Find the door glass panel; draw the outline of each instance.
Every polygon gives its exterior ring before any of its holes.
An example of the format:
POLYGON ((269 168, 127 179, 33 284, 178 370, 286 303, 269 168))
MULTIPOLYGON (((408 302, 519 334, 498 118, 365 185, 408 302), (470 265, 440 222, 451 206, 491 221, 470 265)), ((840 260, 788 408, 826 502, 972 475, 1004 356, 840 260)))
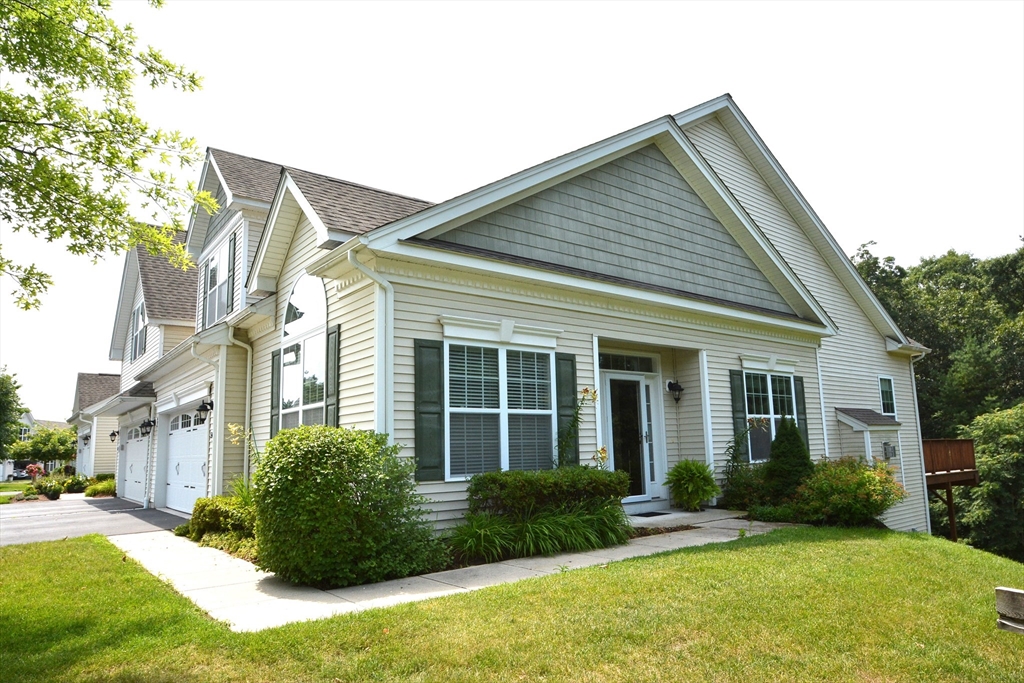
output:
POLYGON ((615 471, 626 471, 630 479, 630 495, 643 495, 644 491, 640 389, 640 382, 633 380, 620 380, 610 379, 610 406, 612 421, 612 440, 615 471))
POLYGON ((655 483, 655 451, 653 439, 654 433, 651 389, 651 385, 645 383, 644 390, 645 390, 646 430, 644 437, 646 445, 648 458, 648 476, 651 483, 655 483))

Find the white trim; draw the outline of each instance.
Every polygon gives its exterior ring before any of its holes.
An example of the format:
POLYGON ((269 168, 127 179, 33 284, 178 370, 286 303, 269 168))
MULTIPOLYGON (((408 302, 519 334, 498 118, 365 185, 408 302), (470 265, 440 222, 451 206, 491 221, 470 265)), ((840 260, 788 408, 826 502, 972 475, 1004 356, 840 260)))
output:
POLYGON ((596 449, 600 449, 605 445, 603 442, 603 424, 601 408, 601 398, 602 393, 598 391, 600 383, 599 354, 599 338, 597 334, 592 334, 593 387, 595 397, 594 402, 596 449))
MULTIPOLYGON (((825 459, 828 460, 830 456, 828 437, 828 425, 826 415, 824 392, 822 375, 820 357, 820 347, 815 347, 815 362, 817 374, 818 386, 822 424, 822 431, 824 443, 824 451, 825 459)), ((806 393, 806 384, 805 386, 805 395, 806 393)))
POLYGON ((441 315, 438 319, 443 328, 443 335, 447 338, 484 342, 494 344, 509 344, 533 347, 556 348, 558 336, 562 334, 564 330, 522 324, 510 319, 503 319, 499 321, 479 319, 457 316, 441 315))
POLYGON ((836 410, 836 416, 838 421, 851 427, 854 432, 863 432, 867 433, 874 432, 898 432, 901 426, 899 422, 889 425, 869 425, 856 419, 837 409, 836 410))
POLYGON ((192 384, 186 388, 171 392, 169 396, 165 394, 164 396, 156 401, 156 410, 158 414, 162 414, 171 411, 179 410, 186 405, 197 402, 209 396, 213 383, 209 380, 203 380, 192 384))
POLYGON ((898 411, 895 393, 895 382, 893 377, 888 375, 877 375, 877 380, 880 402, 880 408, 879 412, 883 415, 889 416, 898 421, 898 411), (882 393, 881 379, 885 379, 889 380, 892 393, 893 411, 891 414, 884 411, 884 397, 882 393))
MULTIPOLYGON (((776 419, 788 418, 793 420, 795 426, 800 426, 794 379, 794 374, 777 369, 773 371, 768 371, 756 369, 752 370, 744 369, 743 374, 744 401, 746 406, 747 392, 746 375, 751 374, 765 375, 767 382, 769 414, 762 413, 753 415, 747 410, 746 415, 748 422, 751 417, 767 418, 771 440, 774 441, 776 434, 776 419), (793 410, 792 414, 775 414, 774 390, 772 384, 772 377, 782 377, 788 379, 793 410)), ((766 462, 768 458, 756 461, 753 457, 753 439, 748 437, 747 444, 749 462, 754 463, 766 462)), ((809 452, 809 445, 805 445, 809 452)))
POLYGON ((705 462, 714 473, 715 467, 712 426, 710 387, 706 348, 698 351, 701 392, 701 405, 704 436, 705 462))
POLYGON ((798 361, 789 359, 779 359, 776 354, 770 354, 769 356, 742 354, 739 356, 743 370, 748 371, 795 375, 798 361))
POLYGON ((921 479, 924 510, 928 534, 932 534, 932 526, 930 518, 930 510, 928 502, 928 495, 925 468, 923 454, 923 445, 920 418, 920 413, 916 388, 916 378, 914 370, 914 359, 912 358, 909 363, 909 370, 912 386, 912 391, 914 402, 915 423, 919 448, 919 460, 921 479))
POLYGON ((778 317, 658 292, 587 279, 571 275, 427 247, 406 243, 399 243, 387 248, 384 253, 395 256, 406 257, 452 267, 481 271, 494 275, 504 276, 551 286, 572 288, 590 293, 644 302, 648 305, 662 306, 695 314, 714 317, 784 329, 820 338, 833 335, 830 331, 821 325, 797 319, 778 317))

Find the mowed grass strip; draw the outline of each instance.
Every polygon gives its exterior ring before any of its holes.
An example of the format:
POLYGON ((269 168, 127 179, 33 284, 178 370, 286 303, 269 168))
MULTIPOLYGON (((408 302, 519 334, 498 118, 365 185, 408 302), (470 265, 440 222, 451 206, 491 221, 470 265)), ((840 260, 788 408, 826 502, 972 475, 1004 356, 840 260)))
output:
POLYGON ((248 634, 231 634, 100 537, 0 548, 0 679, 16 681, 521 681, 779 681, 1024 681, 1024 638, 995 629, 994 586, 1024 586, 1024 565, 930 537, 883 532, 793 528, 762 536, 559 574, 462 595, 248 634))

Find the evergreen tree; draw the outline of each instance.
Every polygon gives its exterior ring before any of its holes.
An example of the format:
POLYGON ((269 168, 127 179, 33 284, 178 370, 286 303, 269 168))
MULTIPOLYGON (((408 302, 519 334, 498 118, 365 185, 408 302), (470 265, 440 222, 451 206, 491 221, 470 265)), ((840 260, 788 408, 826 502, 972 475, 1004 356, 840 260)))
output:
POLYGON ((765 492, 771 505, 779 505, 792 498, 802 481, 813 472, 814 467, 795 421, 784 417, 776 429, 776 436, 771 445, 769 460, 764 466, 765 492))

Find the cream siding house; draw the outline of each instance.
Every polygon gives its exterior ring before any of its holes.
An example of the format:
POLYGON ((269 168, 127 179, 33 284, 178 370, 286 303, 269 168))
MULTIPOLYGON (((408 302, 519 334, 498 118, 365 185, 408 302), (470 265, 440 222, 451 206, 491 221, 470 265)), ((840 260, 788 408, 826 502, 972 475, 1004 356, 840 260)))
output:
POLYGON ((110 438, 110 434, 117 431, 118 421, 116 417, 101 415, 92 412, 92 408, 120 392, 120 376, 111 374, 78 373, 72 415, 66 422, 77 427, 78 447, 75 466, 78 473, 91 477, 99 474, 114 473, 116 469, 117 450, 116 441, 110 438))
MULTIPOLYGON (((664 473, 679 459, 701 459, 722 473, 726 445, 751 417, 795 418, 814 459, 844 455, 887 459, 911 495, 884 518, 892 528, 923 531, 929 528, 911 360, 926 353, 895 326, 729 96, 724 96, 676 116, 665 117, 437 205, 284 168, 246 282, 247 297, 261 297, 267 318, 247 331, 253 349, 251 423, 260 446, 280 428, 319 421, 387 432, 417 464, 418 483, 438 524, 451 524, 465 513, 465 481, 478 470, 552 467, 557 437, 580 390, 596 387, 599 401, 586 408, 574 458, 586 464, 600 447, 608 448, 611 466, 629 472, 633 488, 625 502, 632 512, 667 507, 664 473), (325 290, 322 298, 312 296, 311 278, 325 290)), ((765 459, 772 433, 752 437, 746 457, 765 459)))

